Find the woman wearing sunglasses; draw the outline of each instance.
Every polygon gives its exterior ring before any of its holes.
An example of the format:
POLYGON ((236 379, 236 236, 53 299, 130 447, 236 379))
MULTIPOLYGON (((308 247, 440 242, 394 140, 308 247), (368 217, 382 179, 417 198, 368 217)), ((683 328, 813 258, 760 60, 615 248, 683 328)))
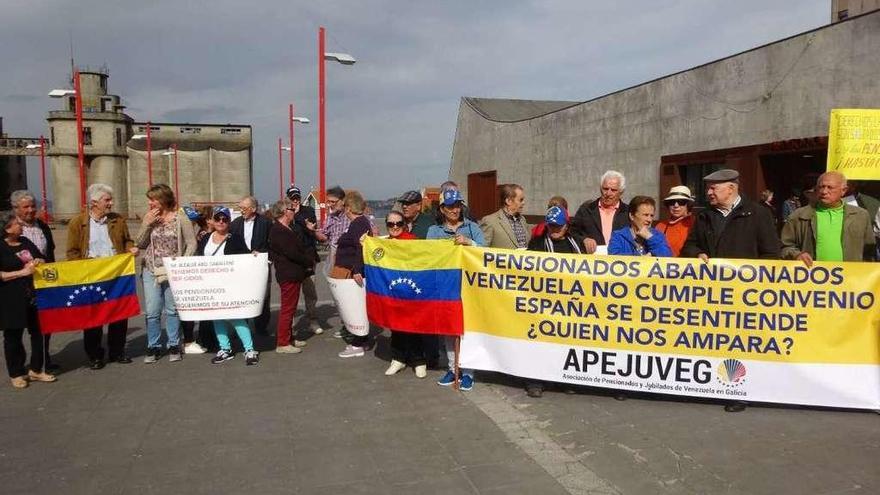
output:
POLYGON ((688 186, 672 186, 668 195, 663 201, 669 215, 666 220, 658 222, 656 229, 664 234, 674 256, 678 257, 694 223, 694 218, 691 212, 695 201, 688 186))
MULTIPOLYGON (((413 366, 417 378, 425 378, 427 374, 427 364, 422 335, 413 333, 396 331, 391 328, 391 337, 390 341, 392 358, 390 365, 385 372, 385 376, 391 376, 406 368, 407 364, 413 366)), ((385 223, 388 233, 388 238, 400 240, 416 240, 416 236, 406 230, 406 222, 401 212, 391 211, 386 217, 385 223)))
MULTIPOLYGON (((249 254, 250 252, 243 237, 229 232, 229 226, 231 219, 231 214, 229 209, 225 207, 218 207, 214 209, 212 218, 213 232, 205 236, 197 243, 196 256, 218 256, 242 254, 249 254)), ((251 332, 247 322, 243 319, 229 319, 227 320, 213 320, 213 326, 220 349, 212 360, 212 364, 221 364, 234 358, 229 333, 232 326, 235 330, 245 351, 245 362, 248 366, 258 364, 258 354, 254 348, 251 332)))

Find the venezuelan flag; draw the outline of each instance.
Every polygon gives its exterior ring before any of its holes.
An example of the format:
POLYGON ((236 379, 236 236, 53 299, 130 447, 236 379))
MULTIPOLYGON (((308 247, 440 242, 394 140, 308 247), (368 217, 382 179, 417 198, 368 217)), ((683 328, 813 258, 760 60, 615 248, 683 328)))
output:
POLYGON ((117 256, 45 264, 38 267, 34 274, 34 282, 39 320, 43 333, 79 330, 103 325, 140 314, 140 307, 137 295, 134 256, 130 254, 122 254, 117 256))
POLYGON ((375 324, 399 331, 428 334, 461 335, 463 331, 463 312, 461 298, 461 272, 458 247, 448 240, 434 240, 428 241, 380 239, 366 237, 363 242, 367 299, 367 309, 369 320, 375 324))

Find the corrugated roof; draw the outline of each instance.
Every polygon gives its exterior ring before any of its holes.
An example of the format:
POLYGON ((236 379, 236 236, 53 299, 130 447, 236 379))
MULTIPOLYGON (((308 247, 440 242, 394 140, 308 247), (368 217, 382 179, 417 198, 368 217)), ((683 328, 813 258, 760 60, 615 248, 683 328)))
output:
POLYGON ((535 100, 503 99, 464 97, 463 100, 476 112, 487 120, 506 123, 524 121, 552 113, 582 103, 577 101, 557 101, 535 100))

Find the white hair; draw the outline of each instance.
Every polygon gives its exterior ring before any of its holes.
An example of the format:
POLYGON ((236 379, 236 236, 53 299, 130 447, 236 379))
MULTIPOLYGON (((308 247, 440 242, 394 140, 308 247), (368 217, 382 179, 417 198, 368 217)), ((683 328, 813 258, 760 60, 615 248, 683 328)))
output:
POLYGON ((36 203, 36 199, 33 193, 28 190, 16 190, 11 193, 10 198, 10 202, 13 207, 18 207, 19 202, 24 199, 28 199, 32 200, 36 203))
POLYGON ((625 178, 623 174, 617 171, 613 170, 608 170, 601 176, 600 183, 600 188, 608 179, 614 179, 618 180, 619 184, 619 188, 621 192, 625 190, 626 186, 626 182, 625 178))
POLYGON ((87 188, 86 195, 90 202, 94 201, 98 201, 106 194, 112 197, 113 195, 113 189, 109 185, 101 183, 94 183, 87 188))

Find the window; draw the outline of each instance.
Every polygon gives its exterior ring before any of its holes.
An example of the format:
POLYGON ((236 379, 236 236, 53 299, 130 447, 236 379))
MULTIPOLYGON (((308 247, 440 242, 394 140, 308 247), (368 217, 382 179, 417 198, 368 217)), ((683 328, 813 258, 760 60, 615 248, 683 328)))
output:
POLYGON ((122 129, 120 128, 116 128, 116 145, 121 147, 123 145, 122 140, 123 142, 122 135, 122 129))
POLYGON ((55 136, 54 127, 50 127, 50 145, 54 146, 55 144, 55 136))
MULTIPOLYGON (((160 127, 156 126, 150 126, 150 129, 151 133, 160 131, 160 127)), ((139 126, 138 129, 138 133, 142 133, 146 132, 146 126, 139 126)))
POLYGON ((89 127, 83 127, 83 145, 92 145, 92 135, 91 128, 89 127))
POLYGON ((703 164, 685 165, 679 166, 679 175, 681 179, 681 183, 689 188, 692 194, 696 199, 696 205, 704 205, 708 204, 706 197, 706 189, 703 183, 703 177, 726 167, 724 163, 711 163, 709 164, 703 164))
POLYGON ((68 98, 68 103, 69 111, 74 112, 76 111, 76 100, 75 96, 72 96, 68 98))
POLYGON ((239 128, 221 128, 220 131, 221 134, 240 135, 242 130, 239 128))
POLYGON ((181 127, 179 131, 182 134, 200 134, 201 130, 201 128, 197 127, 181 127))

